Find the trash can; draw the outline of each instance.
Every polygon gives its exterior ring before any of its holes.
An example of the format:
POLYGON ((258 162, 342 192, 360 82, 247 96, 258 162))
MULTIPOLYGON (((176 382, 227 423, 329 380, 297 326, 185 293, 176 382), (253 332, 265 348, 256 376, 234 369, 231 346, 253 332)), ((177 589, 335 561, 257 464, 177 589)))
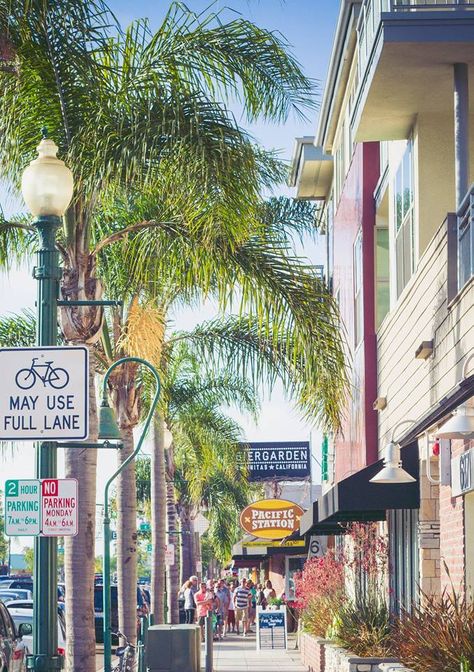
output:
POLYGON ((200 672, 201 664, 200 628, 196 625, 156 625, 148 627, 145 658, 147 667, 150 672, 200 672))

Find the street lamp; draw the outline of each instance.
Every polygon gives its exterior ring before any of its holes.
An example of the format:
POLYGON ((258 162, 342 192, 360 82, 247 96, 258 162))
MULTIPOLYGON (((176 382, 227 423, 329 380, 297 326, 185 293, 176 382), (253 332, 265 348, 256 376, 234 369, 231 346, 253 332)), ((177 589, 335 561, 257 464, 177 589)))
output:
POLYGON ((411 420, 405 420, 397 424, 393 429, 390 442, 386 446, 384 452, 384 460, 382 469, 369 481, 376 484, 404 484, 417 481, 411 475, 402 468, 401 453, 401 449, 399 443, 395 441, 395 434, 399 427, 405 424, 416 424, 411 420))
MULTIPOLYGON (((37 264, 34 270, 34 278, 38 281, 37 302, 37 346, 57 346, 57 306, 58 284, 61 273, 55 243, 56 233, 73 194, 73 179, 71 171, 56 155, 58 148, 54 142, 46 137, 47 130, 43 129, 43 136, 38 146, 38 157, 27 166, 22 177, 22 193, 27 206, 35 217, 34 225, 38 232, 40 247, 37 253, 37 264)), ((27 669, 39 672, 49 672, 62 669, 62 657, 57 654, 57 539, 53 537, 36 537, 34 547, 34 600, 33 655, 27 656, 27 669)), ((41 442, 36 445, 36 478, 57 478, 57 444, 53 442, 41 442)))
POLYGON ((111 591, 110 568, 110 528, 109 505, 109 492, 111 485, 124 468, 138 455, 148 430, 159 400, 161 384, 158 372, 150 363, 143 359, 136 357, 126 357, 118 360, 111 365, 104 376, 102 391, 102 400, 99 417, 99 439, 120 439, 120 431, 116 422, 113 412, 108 403, 108 382, 110 375, 115 368, 121 365, 132 362, 138 363, 148 368, 154 376, 156 384, 155 393, 139 439, 135 449, 108 480, 105 486, 104 495, 103 540, 104 545, 103 560, 103 627, 104 649, 104 672, 111 672, 111 591))

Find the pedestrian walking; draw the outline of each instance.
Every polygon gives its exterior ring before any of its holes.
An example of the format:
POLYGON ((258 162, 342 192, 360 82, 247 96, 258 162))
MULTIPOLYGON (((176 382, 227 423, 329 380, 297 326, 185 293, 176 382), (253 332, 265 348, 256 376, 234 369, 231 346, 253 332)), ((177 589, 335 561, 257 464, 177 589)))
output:
POLYGON ((247 579, 242 577, 241 584, 234 592, 235 613, 237 629, 237 635, 240 631, 240 622, 242 622, 242 633, 245 638, 248 631, 248 623, 249 609, 251 597, 251 593, 247 586, 247 579))
POLYGON ((271 599, 275 599, 276 597, 276 593, 274 589, 270 580, 266 580, 266 586, 263 592, 268 605, 269 600, 271 599))
POLYGON ((263 585, 258 583, 257 588, 257 606, 259 606, 263 609, 266 609, 267 605, 267 601, 263 590, 263 585))
POLYGON ((212 610, 213 597, 212 593, 208 590, 205 582, 200 583, 200 590, 196 593, 194 597, 196 604, 198 621, 201 631, 201 642, 205 641, 204 635, 205 619, 208 614, 208 611, 212 610))
POLYGON ((234 595, 235 585, 233 581, 229 588, 229 605, 227 615, 226 628, 226 632, 231 632, 235 633, 236 629, 235 612, 234 595))
POLYGON ((186 624, 193 624, 195 619, 196 604, 193 589, 193 585, 191 580, 189 580, 185 583, 184 592, 184 599, 185 621, 186 624))
POLYGON ((230 593, 223 579, 219 579, 217 583, 215 592, 219 600, 219 617, 220 615, 219 624, 219 635, 221 639, 225 636, 227 617, 230 599, 230 593))
POLYGON ((254 583, 251 580, 247 582, 247 588, 250 590, 251 596, 249 608, 249 629, 254 625, 256 616, 257 596, 257 590, 254 583))

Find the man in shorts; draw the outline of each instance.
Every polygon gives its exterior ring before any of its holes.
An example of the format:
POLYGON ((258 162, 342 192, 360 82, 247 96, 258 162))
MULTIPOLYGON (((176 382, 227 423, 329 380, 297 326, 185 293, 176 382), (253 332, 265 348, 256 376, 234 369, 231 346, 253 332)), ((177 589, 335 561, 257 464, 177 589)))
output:
POLYGON ((213 593, 207 590, 206 583, 202 582, 200 585, 200 589, 194 596, 195 604, 196 602, 198 622, 201 629, 201 642, 205 641, 204 633, 205 623, 205 619, 208 615, 208 611, 212 609, 213 597, 213 593))
POLYGON ((246 637, 248 630, 248 616, 251 597, 251 593, 247 586, 247 579, 243 578, 240 585, 235 589, 234 593, 235 615, 237 627, 237 634, 239 634, 239 630, 240 622, 242 621, 243 636, 246 637))

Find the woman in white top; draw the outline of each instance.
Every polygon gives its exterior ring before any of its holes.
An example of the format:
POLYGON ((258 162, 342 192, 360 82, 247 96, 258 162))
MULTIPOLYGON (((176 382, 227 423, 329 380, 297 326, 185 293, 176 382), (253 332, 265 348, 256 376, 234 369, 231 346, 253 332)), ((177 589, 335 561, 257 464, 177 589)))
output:
POLYGON ((192 581, 188 580, 184 585, 184 606, 186 621, 185 619, 186 624, 193 624, 195 619, 194 617, 195 615, 196 604, 195 603, 194 596, 192 588, 193 586, 192 581))
POLYGON ((235 628, 236 624, 235 619, 235 607, 233 591, 236 587, 233 585, 229 586, 230 598, 229 605, 227 613, 226 628, 227 633, 231 632, 235 632, 235 628))

